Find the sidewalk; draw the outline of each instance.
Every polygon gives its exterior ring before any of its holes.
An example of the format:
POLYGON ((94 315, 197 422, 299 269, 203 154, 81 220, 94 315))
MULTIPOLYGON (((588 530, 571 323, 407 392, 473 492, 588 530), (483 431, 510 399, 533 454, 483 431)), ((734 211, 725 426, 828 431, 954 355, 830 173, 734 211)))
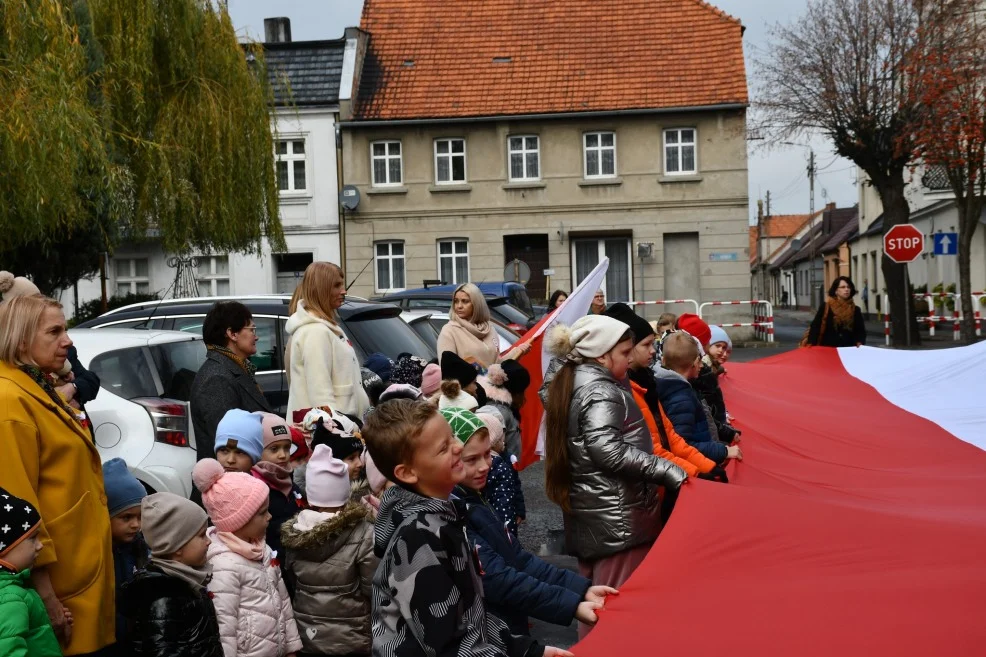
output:
MULTIPOLYGON (((922 344, 919 348, 947 348, 961 345, 964 343, 954 341, 951 326, 945 328, 939 327, 936 331, 936 335, 931 337, 926 325, 919 325, 919 333, 922 344)), ((881 316, 872 313, 868 315, 864 315, 868 341, 871 346, 885 346, 884 322, 881 316)), ((803 323, 807 327, 814 318, 816 312, 801 310, 780 308, 774 310, 775 318, 781 318, 786 321, 803 323)))

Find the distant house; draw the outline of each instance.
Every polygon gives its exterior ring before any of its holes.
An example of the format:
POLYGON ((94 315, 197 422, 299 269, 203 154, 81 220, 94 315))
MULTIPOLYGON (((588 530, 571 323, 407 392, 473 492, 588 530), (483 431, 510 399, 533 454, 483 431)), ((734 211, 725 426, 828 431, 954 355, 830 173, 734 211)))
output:
POLYGON ((781 291, 780 286, 772 284, 773 279, 769 273, 772 255, 805 225, 809 218, 808 214, 762 215, 762 207, 758 214, 758 225, 749 227, 749 239, 751 278, 751 298, 768 300, 776 306, 781 300, 781 291))
POLYGON ((345 220, 346 271, 354 276, 367 267, 350 291, 364 296, 420 286, 429 279, 450 283, 503 280, 517 259, 528 266, 531 297, 543 299, 555 288, 570 290, 605 256, 611 261, 604 286, 609 300, 688 298, 708 300, 746 298, 748 286, 746 112, 748 100, 740 22, 702 1, 670 0, 641 7, 614 0, 546 0, 518 3, 483 2, 452 12, 444 3, 366 0, 360 27, 369 36, 350 115, 342 118, 344 182, 358 189, 361 201, 345 220))

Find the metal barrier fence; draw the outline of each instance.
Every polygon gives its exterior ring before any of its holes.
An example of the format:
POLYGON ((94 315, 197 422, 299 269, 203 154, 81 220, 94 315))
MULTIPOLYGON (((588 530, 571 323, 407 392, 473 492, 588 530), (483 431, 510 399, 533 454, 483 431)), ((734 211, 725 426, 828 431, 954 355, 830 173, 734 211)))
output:
POLYGON ((702 303, 698 307, 698 315, 705 320, 705 309, 709 307, 740 305, 751 305, 753 313, 753 322, 733 323, 720 323, 710 324, 722 327, 753 327, 755 337, 770 342, 774 342, 774 321, 772 304, 765 300, 736 300, 734 301, 714 301, 702 303))
MULTIPOLYGON (((961 337, 961 325, 963 318, 960 308, 960 293, 934 292, 932 293, 913 293, 913 299, 926 299, 928 304, 928 316, 915 317, 917 324, 929 324, 929 337, 934 337, 937 324, 951 320, 953 341, 959 341, 961 337), (953 309, 951 317, 936 314, 935 299, 946 299, 950 297, 953 301, 953 309)), ((986 292, 976 292, 971 294, 974 308, 975 334, 979 338, 982 334, 981 298, 986 297, 986 292)), ((892 322, 890 315, 889 295, 884 295, 886 312, 884 314, 884 327, 885 345, 890 346, 892 322)))
POLYGON ((632 307, 652 305, 690 304, 694 306, 695 314, 699 314, 699 305, 698 301, 690 299, 675 299, 673 300, 638 301, 634 301, 626 302, 632 307))

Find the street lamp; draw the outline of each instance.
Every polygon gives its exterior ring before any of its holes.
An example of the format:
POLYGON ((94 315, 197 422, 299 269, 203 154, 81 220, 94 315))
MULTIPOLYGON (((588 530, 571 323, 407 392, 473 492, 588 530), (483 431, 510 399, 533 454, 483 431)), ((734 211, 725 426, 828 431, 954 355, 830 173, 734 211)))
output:
POLYGON ((809 223, 809 243, 811 262, 809 270, 809 293, 810 297, 814 303, 815 264, 815 241, 813 236, 814 206, 814 185, 816 172, 815 165, 815 154, 813 148, 809 145, 792 142, 781 142, 782 144, 804 148, 809 151, 809 163, 807 169, 810 184, 809 223))

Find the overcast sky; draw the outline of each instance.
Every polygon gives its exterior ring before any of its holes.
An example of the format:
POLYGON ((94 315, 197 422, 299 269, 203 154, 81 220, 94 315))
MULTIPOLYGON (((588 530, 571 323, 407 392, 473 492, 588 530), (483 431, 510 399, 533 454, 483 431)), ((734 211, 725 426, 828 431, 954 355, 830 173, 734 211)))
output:
MULTIPOLYGON (((363 0, 227 0, 234 25, 242 35, 263 41, 263 18, 274 16, 288 16, 291 20, 292 36, 294 40, 340 39, 345 27, 358 25, 363 0)), ((750 142, 749 173, 750 218, 755 218, 757 199, 765 197, 767 190, 771 192, 771 209, 773 214, 808 213, 809 187, 807 177, 807 148, 785 147, 765 153, 762 142, 750 142)), ((713 0, 713 4, 741 20, 746 27, 744 41, 751 98, 755 89, 754 70, 752 58, 758 50, 764 47, 768 26, 776 22, 787 23, 796 18, 804 8, 805 0, 713 0)), ((836 202, 840 208, 856 204, 855 169, 849 161, 835 156, 828 140, 816 137, 810 144, 815 148, 818 171, 815 193, 815 208, 820 208, 827 202, 836 202)))

